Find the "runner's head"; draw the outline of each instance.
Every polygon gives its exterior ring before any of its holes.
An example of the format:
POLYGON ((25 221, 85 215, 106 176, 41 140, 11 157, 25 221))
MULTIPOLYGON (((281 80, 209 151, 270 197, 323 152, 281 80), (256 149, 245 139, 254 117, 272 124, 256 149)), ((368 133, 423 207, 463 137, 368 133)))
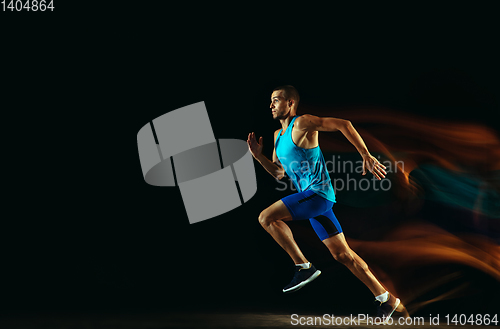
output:
POLYGON ((273 118, 278 120, 285 119, 290 116, 295 116, 298 105, 300 98, 297 90, 293 86, 289 85, 283 85, 285 86, 280 86, 274 89, 271 98, 271 103, 270 107, 272 111, 273 118))

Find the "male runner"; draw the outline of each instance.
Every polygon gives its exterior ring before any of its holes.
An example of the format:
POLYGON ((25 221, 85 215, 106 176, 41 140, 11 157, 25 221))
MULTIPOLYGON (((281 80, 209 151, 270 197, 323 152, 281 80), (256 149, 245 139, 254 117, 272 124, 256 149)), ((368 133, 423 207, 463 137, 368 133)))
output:
POLYGON ((343 264, 368 287, 375 297, 378 308, 378 316, 388 319, 395 310, 406 312, 402 303, 385 289, 375 277, 365 262, 348 246, 340 225, 332 210, 336 198, 318 141, 318 131, 341 131, 344 135, 356 148, 363 158, 363 176, 367 169, 379 180, 386 177, 385 167, 374 157, 369 152, 364 142, 350 121, 331 117, 322 118, 308 114, 297 116, 296 112, 300 98, 296 88, 288 85, 275 88, 272 93, 270 106, 273 118, 280 121, 282 128, 275 131, 274 140, 273 162, 262 154, 263 142, 260 136, 258 143, 253 132, 249 134, 247 142, 252 155, 271 175, 278 179, 284 178, 285 172, 292 180, 298 192, 276 202, 260 213, 259 221, 262 226, 289 255, 295 263, 295 274, 291 282, 284 288, 283 292, 297 291, 322 274, 305 257, 294 240, 291 230, 285 222, 293 220, 309 220, 316 233, 332 254, 333 258, 343 264))

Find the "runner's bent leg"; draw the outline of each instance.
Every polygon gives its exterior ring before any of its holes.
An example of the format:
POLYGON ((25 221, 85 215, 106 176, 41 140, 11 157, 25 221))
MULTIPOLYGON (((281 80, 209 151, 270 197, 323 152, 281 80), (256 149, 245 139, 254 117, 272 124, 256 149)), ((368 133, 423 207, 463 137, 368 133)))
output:
POLYGON ((291 257, 295 264, 308 263, 308 261, 303 254, 294 239, 292 232, 285 221, 291 221, 292 217, 284 203, 280 200, 279 200, 267 208, 259 214, 259 221, 262 226, 274 239, 289 255, 291 257))

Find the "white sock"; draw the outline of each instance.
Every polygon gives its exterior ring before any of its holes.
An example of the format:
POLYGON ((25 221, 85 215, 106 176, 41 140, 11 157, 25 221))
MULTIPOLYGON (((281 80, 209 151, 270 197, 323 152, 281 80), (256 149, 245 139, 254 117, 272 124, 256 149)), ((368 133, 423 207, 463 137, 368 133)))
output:
POLYGON ((381 302, 381 303, 385 303, 389 298, 389 294, 387 290, 386 292, 382 294, 375 297, 375 299, 381 302))
POLYGON ((296 264, 294 265, 299 266, 300 266, 304 269, 306 269, 310 268, 311 264, 309 261, 308 263, 296 264))

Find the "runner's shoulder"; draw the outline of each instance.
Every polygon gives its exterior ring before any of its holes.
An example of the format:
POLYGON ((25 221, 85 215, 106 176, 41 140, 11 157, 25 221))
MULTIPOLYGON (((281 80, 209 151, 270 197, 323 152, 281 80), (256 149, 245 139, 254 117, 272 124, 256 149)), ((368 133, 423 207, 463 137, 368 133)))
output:
POLYGON ((295 121, 296 127, 301 130, 305 130, 305 129, 309 128, 311 121, 318 118, 319 117, 309 114, 304 114, 297 117, 297 119, 295 121))

